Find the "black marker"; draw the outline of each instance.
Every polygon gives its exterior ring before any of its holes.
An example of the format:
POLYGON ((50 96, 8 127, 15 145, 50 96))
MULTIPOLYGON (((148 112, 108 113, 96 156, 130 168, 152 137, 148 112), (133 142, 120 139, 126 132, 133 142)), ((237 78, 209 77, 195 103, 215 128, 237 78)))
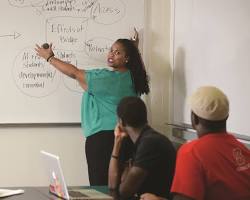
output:
POLYGON ((48 43, 44 43, 43 45, 42 43, 42 48, 47 49, 49 48, 49 44, 48 43))

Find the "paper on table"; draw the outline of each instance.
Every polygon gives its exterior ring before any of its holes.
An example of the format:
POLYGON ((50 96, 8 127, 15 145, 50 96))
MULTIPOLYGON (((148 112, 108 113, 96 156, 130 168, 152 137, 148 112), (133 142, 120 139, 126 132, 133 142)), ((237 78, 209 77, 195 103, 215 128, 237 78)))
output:
POLYGON ((0 197, 5 197, 14 195, 19 194, 25 193, 24 192, 24 190, 20 189, 0 189, 0 197))

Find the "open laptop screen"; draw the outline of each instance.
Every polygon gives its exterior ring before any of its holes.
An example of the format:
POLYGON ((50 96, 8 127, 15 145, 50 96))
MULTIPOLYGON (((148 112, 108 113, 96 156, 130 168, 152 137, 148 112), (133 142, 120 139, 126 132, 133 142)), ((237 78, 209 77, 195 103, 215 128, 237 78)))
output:
POLYGON ((108 195, 91 188, 86 188, 72 189, 69 191, 66 184, 60 162, 59 156, 43 151, 41 151, 41 155, 42 154, 47 166, 48 176, 49 174, 49 189, 51 193, 55 194, 55 195, 65 199, 89 199, 87 200, 96 199, 109 200, 113 199, 112 197, 108 195))

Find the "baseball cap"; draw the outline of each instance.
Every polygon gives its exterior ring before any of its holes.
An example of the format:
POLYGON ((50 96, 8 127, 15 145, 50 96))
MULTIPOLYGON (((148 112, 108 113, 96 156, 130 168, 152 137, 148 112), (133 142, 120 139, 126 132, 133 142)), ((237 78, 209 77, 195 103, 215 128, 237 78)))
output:
POLYGON ((229 114, 229 102, 227 96, 219 89, 213 86, 205 86, 198 88, 191 96, 189 100, 189 101, 191 108, 191 110, 198 116, 204 119, 212 121, 216 121, 223 120, 227 118, 229 114))

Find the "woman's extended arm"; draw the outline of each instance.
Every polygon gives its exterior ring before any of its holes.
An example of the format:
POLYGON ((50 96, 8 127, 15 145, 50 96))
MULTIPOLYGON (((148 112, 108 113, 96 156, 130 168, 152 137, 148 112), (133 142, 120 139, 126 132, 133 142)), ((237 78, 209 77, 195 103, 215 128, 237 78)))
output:
POLYGON ((49 48, 45 49, 36 44, 36 48, 35 49, 37 53, 37 55, 45 59, 46 60, 53 66, 64 74, 72 78, 77 80, 82 88, 85 90, 87 90, 87 84, 85 78, 85 71, 83 70, 78 69, 77 67, 71 64, 65 62, 59 59, 54 57, 54 54, 52 50, 52 44, 49 45, 49 48))

